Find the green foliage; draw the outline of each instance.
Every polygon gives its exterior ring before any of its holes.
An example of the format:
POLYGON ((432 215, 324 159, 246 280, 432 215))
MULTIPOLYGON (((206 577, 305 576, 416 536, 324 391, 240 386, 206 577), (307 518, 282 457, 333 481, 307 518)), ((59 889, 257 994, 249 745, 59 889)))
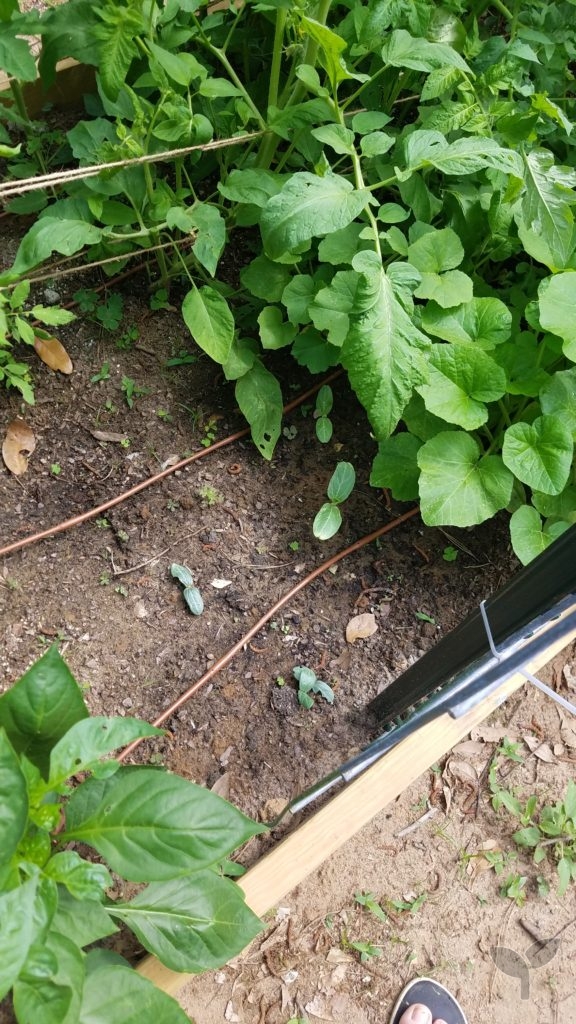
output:
MULTIPOLYGON (((564 896, 571 881, 576 881, 576 782, 570 779, 563 799, 553 804, 539 804, 538 796, 532 795, 526 800, 518 793, 501 786, 498 777, 498 761, 496 757, 491 764, 489 772, 489 782, 493 807, 496 811, 503 807, 510 814, 518 819, 522 827, 514 833, 513 838, 519 847, 533 851, 533 860, 537 866, 549 858, 556 866, 558 877, 558 896, 564 896)), ((516 746, 505 741, 496 752, 516 761, 522 760, 516 746)), ((513 886, 514 892, 504 892, 522 905, 524 897, 522 889, 528 879, 524 878, 521 886, 513 886)))
POLYGON ((314 518, 312 530, 315 536, 321 540, 330 539, 338 530, 342 521, 339 505, 349 497, 354 487, 355 481, 355 470, 351 463, 345 462, 339 462, 328 484, 327 493, 329 501, 323 504, 314 518))
POLYGON ((13 345, 19 342, 33 347, 35 338, 49 339, 52 335, 37 326, 38 322, 52 327, 65 325, 75 319, 75 315, 71 312, 56 306, 47 307, 37 304, 28 309, 24 308, 30 293, 30 281, 22 280, 12 290, 0 291, 0 382, 4 382, 6 386, 16 388, 28 403, 33 404, 34 400, 33 386, 28 364, 17 360, 13 353, 13 345))
MULTIPOLYGON (((56 253, 108 260, 106 273, 120 269, 127 254, 158 246, 158 303, 167 303, 169 279, 184 276, 183 318, 196 344, 220 365, 263 457, 270 459, 281 431, 282 395, 274 373, 274 352, 282 347, 313 374, 341 365, 366 412, 377 449, 370 481, 402 501, 418 499, 427 525, 473 526, 508 508, 514 551, 526 563, 576 520, 574 381, 576 357, 576 249, 572 66, 576 43, 572 2, 493 5, 361 2, 250 3, 210 13, 205 5, 147 0, 69 0, 38 15, 8 4, 0 31, 0 64, 15 78, 1 143, 14 174, 26 173, 14 131, 22 129, 27 147, 35 134, 22 113, 18 89, 34 72, 26 36, 41 35, 40 75, 49 86, 57 59, 70 55, 97 67, 98 95, 89 99, 89 115, 67 132, 66 147, 80 165, 127 160, 234 137, 235 145, 177 155, 170 161, 111 168, 101 175, 66 184, 56 199, 46 194, 3 282, 12 282, 56 253), (239 232, 245 232, 255 255, 236 277, 239 232)), ((338 502, 323 506, 318 536, 330 537, 340 525, 338 502)), ((325 444, 332 434, 329 414, 317 405, 316 436, 325 444)))
POLYGON ((263 829, 213 793, 171 774, 153 767, 124 767, 110 757, 114 750, 141 737, 161 735, 161 730, 133 718, 90 718, 79 688, 56 649, 51 647, 0 700, 0 798, 3 810, 0 826, 0 1000, 10 993, 17 1022, 39 1019, 49 1024, 104 1020, 109 1024, 164 1021, 168 1024, 183 1024, 187 1018, 176 1002, 133 971, 124 958, 101 949, 84 950, 117 931, 117 921, 128 925, 143 946, 174 971, 199 972, 222 964, 241 950, 259 930, 261 925, 244 903, 241 891, 218 870, 234 848, 263 829), (113 883, 110 871, 141 885, 132 899, 112 899, 109 893, 113 883))
POLYGON ((300 704, 308 710, 314 706, 315 699, 314 695, 318 695, 331 704, 334 702, 335 695, 331 687, 326 683, 318 679, 314 670, 307 667, 300 666, 293 669, 293 674, 298 683, 298 699, 300 704))
POLYGON ((186 605, 191 613, 197 616, 202 614, 204 610, 204 603, 200 591, 194 584, 194 578, 192 573, 186 566, 173 563, 170 568, 172 577, 176 578, 183 588, 183 598, 186 605))

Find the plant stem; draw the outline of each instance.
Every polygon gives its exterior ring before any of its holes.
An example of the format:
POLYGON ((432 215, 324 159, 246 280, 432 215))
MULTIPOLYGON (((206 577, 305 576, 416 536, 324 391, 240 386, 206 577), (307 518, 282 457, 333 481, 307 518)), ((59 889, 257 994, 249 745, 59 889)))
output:
POLYGON ((282 8, 278 8, 276 16, 276 20, 273 47, 268 94, 268 109, 272 106, 277 106, 278 101, 280 72, 281 68, 283 44, 287 13, 286 9, 282 8))

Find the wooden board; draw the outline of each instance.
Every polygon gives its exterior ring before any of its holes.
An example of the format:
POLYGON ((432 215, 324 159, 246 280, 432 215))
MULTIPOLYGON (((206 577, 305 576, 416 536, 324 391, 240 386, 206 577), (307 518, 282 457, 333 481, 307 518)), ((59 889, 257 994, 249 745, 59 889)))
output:
MULTIPOLYGON (((40 78, 33 82, 24 83, 22 88, 25 104, 29 115, 32 119, 36 118, 48 103, 60 111, 74 110, 80 112, 84 111, 83 96, 96 91, 95 67, 80 64, 72 58, 67 58, 57 63, 55 82, 46 91, 40 78)), ((0 72, 0 103, 12 104, 9 78, 4 72, 0 72)))
MULTIPOLYGON (((527 682, 522 674, 516 673, 493 693, 459 719, 453 719, 447 713, 423 726, 416 734, 409 736, 363 774, 344 788, 324 806, 249 870, 239 883, 245 894, 247 903, 257 915, 261 916, 281 900, 402 792, 434 763, 443 757, 474 728, 499 707, 509 696, 527 682)), ((174 996, 195 976, 171 971, 150 955, 138 966, 138 972, 151 980, 160 988, 174 996)), ((570 610, 573 626, 569 637, 549 647, 541 657, 526 666, 534 675, 576 638, 576 610, 570 610)))

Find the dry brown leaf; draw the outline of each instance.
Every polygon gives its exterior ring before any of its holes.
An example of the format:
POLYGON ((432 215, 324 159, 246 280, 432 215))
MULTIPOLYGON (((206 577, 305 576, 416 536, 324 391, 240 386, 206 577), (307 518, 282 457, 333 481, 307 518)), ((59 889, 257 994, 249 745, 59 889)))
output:
POLYGON ((224 799, 228 800, 230 795, 230 774, 226 772, 221 776, 219 777, 211 788, 211 791, 224 799))
POLYGON ((122 443, 127 440, 127 434, 105 431, 93 430, 89 432, 96 440, 104 442, 113 442, 122 443))
POLYGON ((490 870, 493 865, 481 854, 484 852, 498 852, 500 849, 500 845, 496 839, 488 839, 481 844, 469 860, 466 868, 466 872, 473 880, 481 873, 490 870))
POLYGON ((572 749, 576 749, 576 721, 573 719, 564 718, 562 715, 561 722, 562 722, 560 732, 561 738, 566 746, 572 749))
POLYGON ((486 742, 500 742, 502 739, 507 738, 514 741, 519 739, 519 734, 517 730, 509 726, 502 725, 497 726, 481 724, 471 731, 471 738, 474 740, 482 740, 486 742))
POLYGON ((484 743, 480 741, 468 740, 460 743, 453 747, 453 752, 465 757, 478 757, 482 758, 486 756, 486 747, 484 743))
POLYGON ((39 358, 51 369, 55 371, 59 371, 65 374, 71 374, 73 371, 73 364, 66 350, 59 340, 55 338, 43 338, 35 337, 34 342, 34 347, 39 358))
POLYGON ((478 785, 478 775, 476 770, 472 765, 467 762, 458 760, 450 760, 447 767, 454 778, 466 785, 472 785, 475 789, 478 785))
POLYGON ((353 643, 358 639, 366 638, 374 634, 378 628, 375 617, 372 613, 364 613, 352 618, 348 623, 346 629, 346 642, 353 643))
POLYGON ((2 448, 2 454, 6 467, 15 475, 22 475, 28 469, 28 457, 34 450, 36 446, 36 440, 33 431, 23 419, 17 418, 9 422, 2 448))
POLYGON ((547 763, 555 764, 556 760, 552 751, 548 743, 542 742, 532 735, 528 734, 522 737, 524 742, 528 747, 535 757, 547 763))

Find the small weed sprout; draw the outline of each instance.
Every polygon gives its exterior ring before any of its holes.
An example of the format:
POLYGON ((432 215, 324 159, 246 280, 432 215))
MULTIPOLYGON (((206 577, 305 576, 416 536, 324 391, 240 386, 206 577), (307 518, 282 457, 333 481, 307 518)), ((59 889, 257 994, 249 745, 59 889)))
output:
POLYGON ((210 485, 202 485, 197 491, 197 495, 201 500, 203 505, 210 507, 223 503, 224 497, 218 489, 210 485))
POLYGON ((317 396, 314 413, 316 436, 321 443, 326 444, 331 440, 333 432, 333 426, 329 416, 333 406, 333 395, 332 390, 328 385, 324 385, 320 389, 317 396))

